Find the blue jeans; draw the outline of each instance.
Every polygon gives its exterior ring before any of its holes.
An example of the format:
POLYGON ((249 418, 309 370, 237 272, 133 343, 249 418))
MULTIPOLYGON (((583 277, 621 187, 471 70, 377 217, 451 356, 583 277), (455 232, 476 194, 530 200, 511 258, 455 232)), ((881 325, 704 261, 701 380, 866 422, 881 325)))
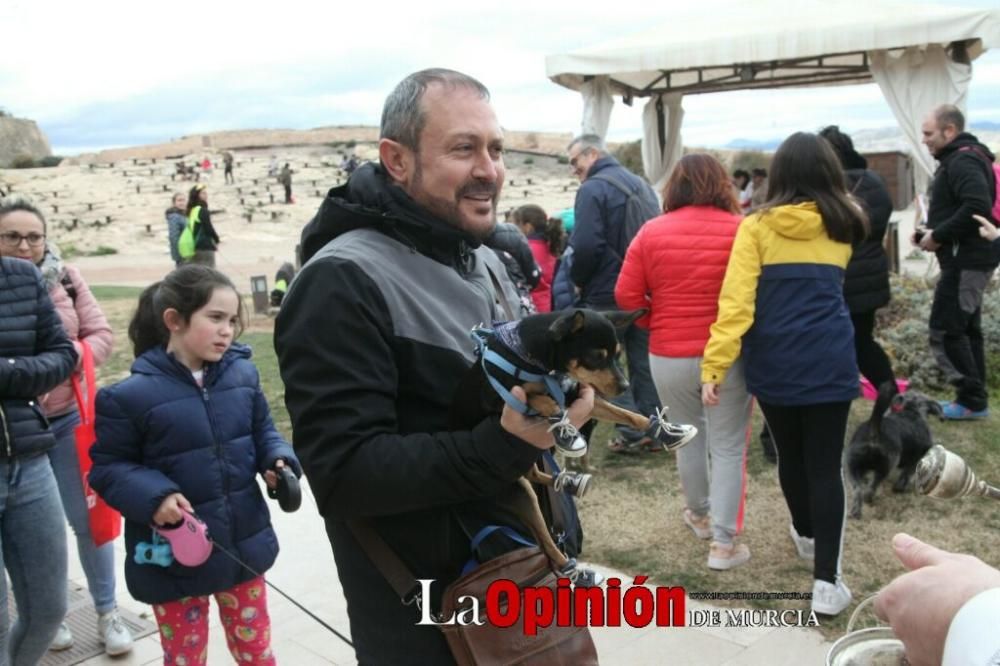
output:
POLYGON ((51 419, 51 427, 57 441, 56 446, 47 452, 55 475, 66 517, 76 537, 77 548, 81 564, 87 579, 89 589, 97 612, 103 614, 116 608, 115 591, 114 544, 109 542, 99 547, 95 546, 90 532, 88 511, 76 449, 74 429, 79 423, 78 413, 74 412, 51 419))
POLYGON ((18 613, 18 619, 8 633, 7 588, 5 577, 0 576, 0 666, 34 666, 44 655, 67 611, 67 547, 61 507, 54 476, 47 455, 37 455, 32 457, 0 461, 0 537, 3 564, 9 575, 18 613))
MULTIPOLYGON (((649 342, 649 331, 632 324, 624 333, 618 332, 621 345, 627 356, 629 389, 610 401, 614 404, 647 417, 660 410, 660 403, 650 369, 648 348, 649 342)), ((643 438, 645 434, 627 426, 617 424, 616 429, 620 437, 628 443, 634 443, 643 438)))

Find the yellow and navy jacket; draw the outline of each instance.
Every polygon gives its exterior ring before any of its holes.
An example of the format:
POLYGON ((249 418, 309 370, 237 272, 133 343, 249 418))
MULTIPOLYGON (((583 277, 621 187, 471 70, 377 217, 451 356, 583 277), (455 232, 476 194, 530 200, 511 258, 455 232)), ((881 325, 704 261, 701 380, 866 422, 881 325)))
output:
POLYGON ((799 204, 782 206, 747 217, 738 228, 719 299, 719 309, 702 362, 702 383, 722 384, 732 363, 742 354, 748 390, 762 402, 783 405, 813 404, 851 400, 859 394, 859 380, 851 320, 843 295, 844 270, 852 254, 851 245, 829 239, 817 207, 812 201, 799 204))

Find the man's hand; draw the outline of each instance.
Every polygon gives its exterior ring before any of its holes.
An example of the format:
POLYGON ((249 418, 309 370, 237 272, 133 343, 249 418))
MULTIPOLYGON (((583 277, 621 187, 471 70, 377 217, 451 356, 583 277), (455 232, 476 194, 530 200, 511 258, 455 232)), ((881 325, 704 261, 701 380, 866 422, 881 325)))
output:
POLYGON ((973 556, 943 551, 901 532, 894 536, 892 543, 897 557, 909 571, 898 577, 879 592, 874 605, 876 615, 890 624, 897 637, 903 642, 907 658, 912 666, 935 665, 941 662, 946 637, 953 618, 964 603, 980 592, 993 587, 1000 587, 1000 572, 973 556))
POLYGON ((935 241, 931 230, 926 230, 919 244, 920 248, 926 251, 933 252, 940 248, 941 244, 935 241))
POLYGON ((707 383, 702 385, 702 401, 705 406, 717 406, 720 400, 719 393, 719 385, 714 383, 707 383))
POLYGON ((193 514, 193 508, 187 499, 180 493, 173 493, 165 498, 153 516, 153 520, 156 525, 162 526, 179 522, 183 517, 182 509, 193 514))
POLYGON ((985 239, 991 241, 995 240, 1000 237, 1000 230, 988 219, 982 216, 974 214, 973 217, 980 225, 979 232, 980 236, 985 239))
MULTIPOLYGON (((511 434, 539 449, 545 450, 554 446, 554 440, 552 435, 548 430, 550 424, 543 418, 527 417, 505 404, 501 415, 500 424, 502 428, 511 434)), ((589 419, 594 405, 595 392, 592 386, 581 384, 578 397, 568 408, 567 412, 571 423, 579 430, 589 419)), ((518 400, 525 403, 528 397, 521 386, 513 386, 510 393, 518 400)))

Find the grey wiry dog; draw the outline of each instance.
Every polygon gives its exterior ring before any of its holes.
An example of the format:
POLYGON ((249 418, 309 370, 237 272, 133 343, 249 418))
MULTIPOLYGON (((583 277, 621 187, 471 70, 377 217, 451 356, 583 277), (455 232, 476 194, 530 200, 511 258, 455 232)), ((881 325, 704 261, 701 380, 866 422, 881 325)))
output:
POLYGON ((932 437, 926 418, 929 412, 944 417, 939 402, 913 390, 900 395, 894 383, 887 382, 880 387, 870 420, 858 426, 845 453, 847 470, 854 492, 850 518, 860 518, 862 514, 862 502, 872 503, 878 487, 894 470, 899 469, 899 475, 893 486, 893 492, 902 492, 907 489, 918 462, 932 446, 932 437))

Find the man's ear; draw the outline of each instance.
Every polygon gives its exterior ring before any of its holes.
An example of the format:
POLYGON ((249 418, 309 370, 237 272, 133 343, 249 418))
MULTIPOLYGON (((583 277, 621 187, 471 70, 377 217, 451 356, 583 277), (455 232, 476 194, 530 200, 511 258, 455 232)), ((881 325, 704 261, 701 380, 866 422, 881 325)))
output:
POLYGON ((608 311, 601 313, 612 322, 616 329, 623 330, 627 328, 640 318, 646 315, 649 311, 645 308, 641 308, 633 311, 608 311))
POLYGON ((416 157, 413 151, 402 144, 393 140, 382 138, 378 144, 380 162, 392 180, 398 183, 408 184, 415 169, 415 161, 416 157))
POLYGON ((571 313, 560 317, 551 325, 549 330, 552 338, 555 340, 561 340, 569 335, 582 329, 584 324, 584 312, 580 310, 576 310, 571 313))

